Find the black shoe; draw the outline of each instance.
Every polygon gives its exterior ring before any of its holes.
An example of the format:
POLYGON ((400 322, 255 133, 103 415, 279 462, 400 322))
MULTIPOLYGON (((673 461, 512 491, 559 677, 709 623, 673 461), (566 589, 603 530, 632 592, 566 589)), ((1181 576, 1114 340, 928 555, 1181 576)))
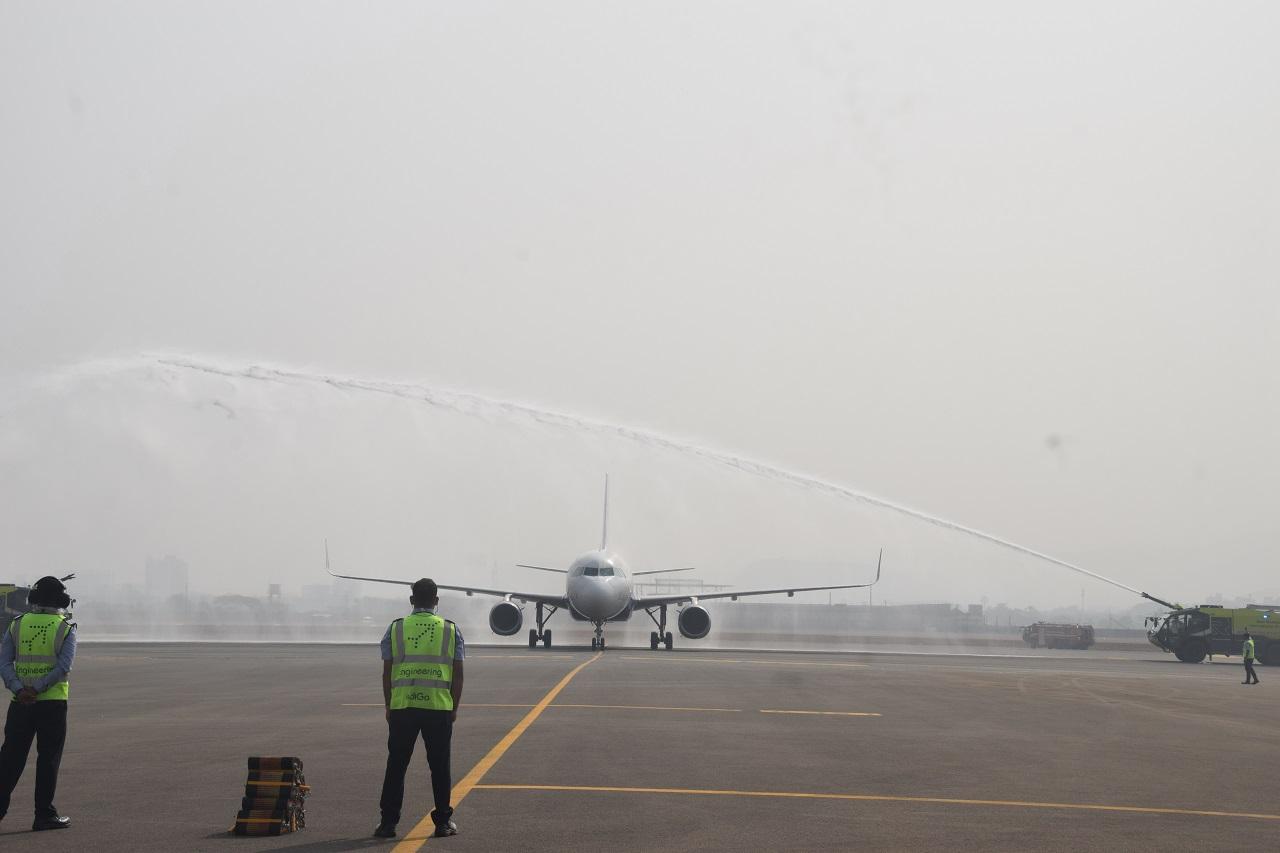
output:
POLYGON ((373 837, 386 838, 392 838, 396 836, 396 825, 382 821, 375 829, 373 833, 373 837))
POLYGON ((457 834, 457 825, 451 819, 444 824, 437 825, 432 837, 445 837, 452 836, 457 834))
POLYGON ((68 828, 70 824, 70 817, 55 815, 51 817, 36 818, 32 827, 32 831, 41 831, 68 828))

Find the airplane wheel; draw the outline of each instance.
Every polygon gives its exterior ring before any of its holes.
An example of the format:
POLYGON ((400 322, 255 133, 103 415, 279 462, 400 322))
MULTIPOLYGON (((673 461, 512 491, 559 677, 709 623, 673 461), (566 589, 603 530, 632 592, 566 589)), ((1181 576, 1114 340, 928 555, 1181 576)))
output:
POLYGON ((528 639, 529 648, 535 648, 538 640, 537 632, 533 629, 530 629, 528 639))
POLYGON ((605 638, 601 636, 599 643, 599 649, 603 651, 605 648, 605 638))
POLYGON ((656 632, 651 632, 650 639, 650 644, 651 650, 655 650, 658 648, 659 642, 658 636, 656 632))
POLYGON ((543 632, 543 644, 545 649, 550 649, 552 644, 552 634, 550 629, 543 632))
POLYGON ((596 639, 592 637, 591 644, 591 648, 593 651, 597 649, 598 644, 596 639))
POLYGON ((667 650, 671 650, 673 647, 673 635, 671 632, 667 632, 664 639, 664 645, 667 650))

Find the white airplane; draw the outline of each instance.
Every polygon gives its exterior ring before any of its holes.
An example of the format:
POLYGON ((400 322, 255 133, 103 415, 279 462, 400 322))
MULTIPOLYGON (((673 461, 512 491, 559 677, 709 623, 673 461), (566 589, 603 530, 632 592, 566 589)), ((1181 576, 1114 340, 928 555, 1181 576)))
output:
MULTIPOLYGON (((710 615, 699 603, 705 600, 776 594, 845 589, 870 587, 879 581, 881 552, 875 580, 870 583, 805 587, 795 586, 761 590, 636 597, 633 593, 633 577, 693 570, 689 568, 631 571, 617 553, 608 549, 608 480, 606 476, 603 525, 601 547, 579 556, 566 570, 518 563, 521 567, 567 575, 564 595, 517 592, 437 583, 438 589, 501 597, 488 616, 491 630, 501 636, 513 636, 522 629, 524 605, 535 604, 537 628, 529 630, 529 647, 534 648, 540 641, 546 649, 551 647, 552 633, 545 626, 550 617, 560 609, 567 609, 574 620, 591 622, 595 627, 592 649, 605 649, 604 623, 629 620, 635 611, 643 609, 658 629, 650 634, 650 649, 655 650, 661 645, 670 651, 673 647, 673 635, 667 628, 667 607, 677 606, 677 627, 683 638, 697 640, 706 637, 710 630, 710 615)), ((412 586, 412 581, 335 574, 329 567, 326 543, 326 568, 332 577, 412 586)))

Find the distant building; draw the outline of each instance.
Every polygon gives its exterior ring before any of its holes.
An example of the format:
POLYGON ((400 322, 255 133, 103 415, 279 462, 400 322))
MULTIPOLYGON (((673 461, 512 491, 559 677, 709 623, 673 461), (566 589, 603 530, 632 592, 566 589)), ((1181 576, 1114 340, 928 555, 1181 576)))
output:
POLYGON ((167 601, 176 596, 186 601, 189 591, 189 569, 186 562, 172 554, 159 558, 147 557, 145 570, 146 592, 148 597, 160 601, 167 601))

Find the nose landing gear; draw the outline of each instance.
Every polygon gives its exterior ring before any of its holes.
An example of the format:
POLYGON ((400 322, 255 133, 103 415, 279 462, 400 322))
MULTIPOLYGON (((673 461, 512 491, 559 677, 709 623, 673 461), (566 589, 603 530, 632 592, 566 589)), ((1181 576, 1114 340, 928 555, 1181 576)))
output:
POLYGON ((591 642, 591 646, 592 650, 599 650, 603 651, 605 648, 605 640, 603 634, 603 622, 595 622, 595 635, 591 642))

